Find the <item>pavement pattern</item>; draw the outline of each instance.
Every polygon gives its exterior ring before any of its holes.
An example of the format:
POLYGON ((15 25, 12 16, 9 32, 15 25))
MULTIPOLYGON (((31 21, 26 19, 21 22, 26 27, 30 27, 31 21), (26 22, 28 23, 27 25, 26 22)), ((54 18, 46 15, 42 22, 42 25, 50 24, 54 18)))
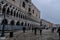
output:
POLYGON ((34 35, 34 31, 33 33, 32 30, 26 30, 26 32, 24 34, 23 31, 19 31, 15 32, 13 37, 11 39, 8 34, 8 36, 6 36, 6 40, 59 40, 59 37, 57 32, 56 31, 53 33, 52 34, 51 30, 45 30, 45 29, 42 31, 42 35, 40 35, 39 31, 37 31, 37 35, 34 35))

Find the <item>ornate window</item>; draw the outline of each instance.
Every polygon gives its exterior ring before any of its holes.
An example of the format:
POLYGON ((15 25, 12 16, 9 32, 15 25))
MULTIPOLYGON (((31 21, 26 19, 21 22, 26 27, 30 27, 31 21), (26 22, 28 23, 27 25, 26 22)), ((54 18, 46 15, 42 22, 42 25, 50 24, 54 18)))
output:
POLYGON ((10 25, 15 25, 15 21, 13 19, 10 23, 10 25))
POLYGON ((7 25, 8 24, 8 20, 7 19, 3 19, 1 24, 3 24, 7 25))
POLYGON ((19 20, 16 24, 16 25, 20 25, 20 24, 19 20))
POLYGON ((0 5, 0 14, 1 12, 1 3, 0 5))
POLYGON ((32 11, 31 10, 31 8, 28 8, 28 12, 32 11))
POLYGON ((14 10, 14 17, 16 13, 14 10))
POLYGON ((10 9, 12 7, 10 4, 10 9))
POLYGON ((19 17, 20 19, 20 15, 19 13, 19 17))
POLYGON ((2 4, 4 4, 4 1, 1 1, 2 4))
POLYGON ((11 11, 11 15, 13 15, 13 8, 11 11))
POLYGON ((18 17, 18 13, 17 11, 16 17, 18 17))
POLYGON ((22 15, 20 15, 21 17, 22 19, 22 15))
POLYGON ((33 9, 33 13, 34 15, 34 11, 33 9))
POLYGON ((29 27, 29 24, 28 25, 29 27))
POLYGON ((3 6, 2 13, 4 14, 6 11, 7 4, 3 6))
POLYGON ((23 26, 23 22, 22 21, 21 26, 23 26))
POLYGON ((2 10, 2 13, 5 13, 6 7, 5 9, 5 5, 2 10))
POLYGON ((23 2, 22 6, 25 8, 25 2, 23 2))
POLYGON ((7 12, 8 15, 10 11, 8 7, 7 12))
POLYGON ((16 0, 11 0, 14 1, 16 0))
POLYGON ((24 1, 28 2, 30 1, 26 0, 24 1))

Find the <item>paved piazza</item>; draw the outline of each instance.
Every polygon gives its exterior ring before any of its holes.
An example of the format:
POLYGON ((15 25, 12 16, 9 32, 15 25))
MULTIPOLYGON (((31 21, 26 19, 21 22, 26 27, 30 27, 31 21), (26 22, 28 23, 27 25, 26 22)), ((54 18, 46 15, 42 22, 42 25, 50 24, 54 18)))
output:
POLYGON ((34 35, 34 31, 33 33, 30 29, 29 31, 26 31, 26 33, 24 33, 21 31, 16 32, 14 33, 14 37, 10 38, 7 36, 6 35, 6 40, 58 40, 59 38, 58 33, 56 33, 56 31, 53 33, 51 33, 51 30, 43 30, 42 35, 39 34, 39 32, 37 32, 37 35, 34 35))

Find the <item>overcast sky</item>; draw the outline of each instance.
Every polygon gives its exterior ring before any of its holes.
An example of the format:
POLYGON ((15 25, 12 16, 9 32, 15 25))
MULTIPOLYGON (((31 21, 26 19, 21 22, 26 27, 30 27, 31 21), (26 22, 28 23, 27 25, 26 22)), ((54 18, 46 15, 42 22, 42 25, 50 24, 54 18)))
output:
POLYGON ((41 12, 41 18, 42 18, 51 22, 56 24, 60 24, 60 0, 32 0, 32 1, 37 7, 41 12))

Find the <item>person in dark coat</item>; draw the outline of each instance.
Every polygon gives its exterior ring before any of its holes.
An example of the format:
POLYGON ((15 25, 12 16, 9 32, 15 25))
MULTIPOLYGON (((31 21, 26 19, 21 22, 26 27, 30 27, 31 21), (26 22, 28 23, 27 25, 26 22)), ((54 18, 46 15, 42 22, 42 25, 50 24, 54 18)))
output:
POLYGON ((35 36, 37 33, 37 28, 35 26, 34 31, 35 36))
POLYGON ((42 33, 42 29, 40 29, 40 36, 42 33))
POLYGON ((52 34, 54 32, 54 28, 52 28, 52 34))
POLYGON ((32 27, 32 31, 33 33, 33 29, 32 27))
POLYGON ((32 26, 32 31, 33 33, 34 29, 32 26))
POLYGON ((24 26, 23 29, 23 33, 25 33, 26 28, 24 26))
POLYGON ((57 31, 59 35, 59 40, 60 40, 60 26, 57 31))

